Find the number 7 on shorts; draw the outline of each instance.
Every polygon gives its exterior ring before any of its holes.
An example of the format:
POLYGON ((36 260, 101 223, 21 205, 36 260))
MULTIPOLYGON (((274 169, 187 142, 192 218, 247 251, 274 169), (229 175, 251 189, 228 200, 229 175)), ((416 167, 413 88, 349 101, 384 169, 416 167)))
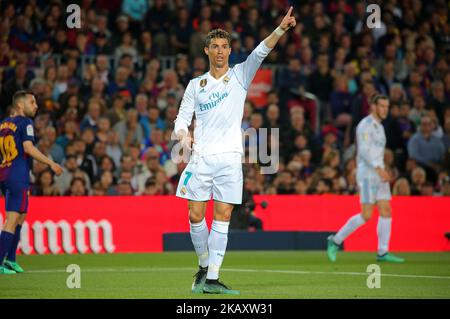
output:
POLYGON ((187 171, 185 172, 186 176, 184 180, 183 185, 186 186, 189 180, 192 176, 192 172, 187 171))

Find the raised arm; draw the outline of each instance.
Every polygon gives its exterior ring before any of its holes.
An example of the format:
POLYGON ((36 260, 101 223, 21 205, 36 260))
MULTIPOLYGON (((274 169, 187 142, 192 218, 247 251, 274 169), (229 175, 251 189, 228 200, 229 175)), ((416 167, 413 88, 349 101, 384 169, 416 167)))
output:
POLYGON ((255 48, 243 63, 238 64, 234 67, 235 73, 239 81, 243 87, 247 90, 251 83, 258 69, 265 58, 275 46, 278 41, 285 32, 296 24, 295 18, 290 16, 292 11, 292 7, 290 7, 289 11, 283 19, 279 26, 265 39, 255 48))

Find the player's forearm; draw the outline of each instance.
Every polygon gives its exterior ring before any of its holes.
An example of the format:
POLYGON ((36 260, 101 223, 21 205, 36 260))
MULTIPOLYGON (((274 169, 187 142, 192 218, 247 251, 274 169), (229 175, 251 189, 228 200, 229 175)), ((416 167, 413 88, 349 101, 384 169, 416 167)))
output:
POLYGON ((374 157, 371 153, 370 147, 366 146, 362 146, 364 147, 360 147, 359 154, 360 152, 360 155, 364 160, 371 168, 375 169, 378 167, 383 167, 383 161, 377 158, 374 159, 374 157))
POLYGON ((34 146, 30 146, 25 149, 25 152, 33 158, 49 166, 53 164, 54 162, 46 156, 34 146))
POLYGON ((276 45, 280 38, 284 35, 285 31, 284 31, 279 27, 273 31, 269 36, 264 39, 264 42, 267 47, 271 49, 273 49, 276 45))

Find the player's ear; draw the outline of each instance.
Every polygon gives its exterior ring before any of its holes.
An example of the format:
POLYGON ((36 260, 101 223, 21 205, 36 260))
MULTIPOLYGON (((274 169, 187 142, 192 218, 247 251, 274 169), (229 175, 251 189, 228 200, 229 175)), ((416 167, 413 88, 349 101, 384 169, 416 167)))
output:
POLYGON ((205 54, 209 56, 208 51, 209 53, 209 48, 205 46, 204 49, 205 54))

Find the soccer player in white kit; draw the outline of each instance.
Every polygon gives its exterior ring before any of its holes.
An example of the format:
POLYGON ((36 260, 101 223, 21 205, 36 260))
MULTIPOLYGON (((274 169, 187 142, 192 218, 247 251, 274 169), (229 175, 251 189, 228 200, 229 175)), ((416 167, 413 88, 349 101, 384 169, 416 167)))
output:
POLYGON ((388 97, 381 95, 375 95, 371 101, 371 114, 361 120, 356 129, 357 145, 357 180, 360 196, 361 207, 362 211, 350 218, 347 222, 335 235, 328 238, 328 246, 327 253, 329 258, 332 262, 336 262, 336 255, 342 242, 353 232, 371 218, 375 204, 378 206, 379 216, 377 228, 378 242, 378 248, 377 261, 382 261, 399 263, 404 262, 404 259, 393 255, 388 252, 388 248, 391 231, 391 207, 390 203, 391 197, 390 187, 389 183, 390 177, 384 166, 384 154, 386 142, 386 138, 384 128, 380 122, 388 116, 389 106, 389 101, 388 97))
POLYGON ((275 30, 255 48, 245 61, 230 68, 228 62, 231 51, 231 37, 226 31, 219 29, 212 30, 207 36, 204 51, 209 59, 209 72, 191 80, 186 88, 175 123, 174 131, 184 148, 192 151, 190 161, 180 177, 176 195, 188 200, 190 231, 192 241, 199 260, 199 268, 192 286, 192 293, 238 294, 239 291, 230 289, 219 280, 219 272, 226 250, 229 224, 233 206, 242 202, 243 179, 242 166, 243 147, 241 126, 244 104, 249 86, 262 62, 285 32, 296 24, 295 18, 291 16, 292 6, 289 11, 275 30), (212 193, 214 201, 214 213, 210 234, 204 217, 207 201, 211 199, 212 193), (196 117, 193 140, 189 135, 188 131, 194 112, 196 117))

